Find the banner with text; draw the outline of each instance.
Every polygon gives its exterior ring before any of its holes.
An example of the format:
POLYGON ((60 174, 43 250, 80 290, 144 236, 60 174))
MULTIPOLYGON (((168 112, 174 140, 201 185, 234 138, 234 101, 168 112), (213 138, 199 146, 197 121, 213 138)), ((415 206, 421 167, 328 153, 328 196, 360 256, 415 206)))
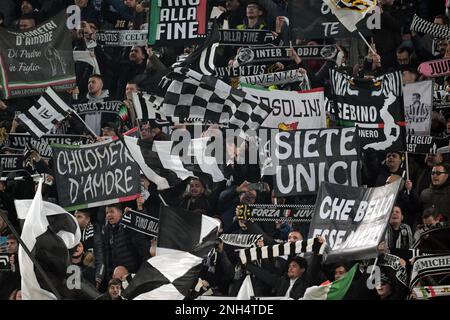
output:
MULTIPOLYGON (((292 56, 288 54, 291 47, 276 47, 271 46, 267 47, 240 48, 236 58, 240 65, 285 61, 292 61, 292 56)), ((294 49, 302 60, 307 60, 311 59, 318 60, 331 60, 336 59, 338 51, 336 46, 332 45, 326 45, 324 46, 306 46, 294 47, 294 49)))
POLYGON ((230 77, 241 77, 266 74, 272 72, 270 66, 271 65, 246 65, 248 66, 230 67, 229 66, 217 67, 215 69, 214 76, 219 78, 230 77))
POLYGON ((275 222, 279 221, 298 222, 310 222, 314 209, 313 205, 284 205, 262 204, 245 205, 241 204, 236 207, 236 216, 238 220, 249 220, 255 222, 275 222))
MULTIPOLYGON (((420 256, 415 259, 411 273, 410 284, 409 284, 411 289, 416 286, 422 278, 427 277, 436 276, 440 276, 442 279, 444 274, 447 278, 450 273, 450 255, 427 255, 425 256, 420 256)), ((433 284, 431 283, 422 283, 422 285, 427 284, 433 284)))
POLYGON ((246 85, 242 85, 242 90, 250 94, 256 98, 261 102, 271 107, 272 111, 261 125, 261 127, 282 129, 287 128, 291 130, 309 129, 326 128, 326 116, 324 108, 324 92, 323 88, 319 88, 307 91, 265 90, 267 89, 246 85))
POLYGON ((432 136, 423 136, 407 135, 407 145, 406 151, 412 153, 425 154, 429 153, 436 154, 440 148, 449 146, 450 140, 450 136, 443 138, 432 136))
POLYGON ((23 31, 14 31, 0 28, 0 89, 1 97, 6 99, 18 97, 41 95, 50 85, 56 91, 62 91, 72 88, 76 83, 71 40, 71 34, 66 25, 66 14, 62 12, 51 19, 33 28, 23 31))
POLYGON ((159 219, 148 214, 141 212, 136 211, 129 209, 124 212, 121 221, 120 219, 120 224, 121 224, 137 232, 153 237, 158 238, 159 223, 159 219))
POLYGON ((36 140, 30 135, 26 133, 12 133, 8 135, 8 138, 0 147, 6 147, 10 149, 16 150, 18 152, 22 152, 25 148, 28 143, 44 158, 50 158, 52 155, 52 150, 50 146, 52 144, 79 145, 86 144, 89 140, 88 136, 72 135, 59 134, 43 135, 40 139, 36 140))
POLYGON ((259 46, 269 44, 275 40, 275 38, 272 32, 268 30, 251 30, 229 29, 219 29, 220 38, 219 43, 222 46, 259 46))
POLYGON ((299 69, 293 69, 295 70, 290 70, 271 73, 265 74, 259 74, 250 76, 240 77, 240 82, 244 84, 256 85, 261 86, 265 86, 267 87, 275 85, 282 85, 296 82, 300 82, 300 86, 305 80, 305 76, 301 73, 299 69))
POLYGON ((360 186, 360 165, 358 147, 358 136, 355 128, 345 128, 343 129, 326 129, 279 132, 272 143, 276 144, 274 154, 278 162, 275 167, 274 186, 276 196, 288 196, 310 194, 316 194, 321 184, 325 181, 345 185, 360 186))
POLYGON ((98 45, 111 46, 117 47, 138 46, 144 46, 147 44, 148 30, 104 30, 96 33, 95 35, 95 39, 98 45))
POLYGON ((431 114, 433 103, 433 81, 429 80, 430 81, 424 81, 413 83, 404 84, 403 89, 404 106, 406 126, 407 133, 411 135, 430 135, 431 123, 431 114))
POLYGON ((24 156, 21 154, 0 154, 0 171, 2 175, 6 175, 11 172, 25 171, 24 167, 23 166, 24 156))
MULTIPOLYGON (((327 4, 322 1, 300 0, 293 1, 290 1, 288 7, 288 17, 290 21, 290 28, 292 35, 296 38, 305 39, 332 38, 351 37, 352 34, 340 23, 327 4)), ((377 16, 372 17, 369 15, 357 24, 358 30, 364 35, 370 35, 370 31, 368 28, 382 27, 380 12, 377 16)), ((340 1, 347 3, 352 1, 340 1)))
POLYGON ((140 172, 139 167, 123 143, 119 140, 111 140, 82 146, 52 145, 53 153, 53 161, 55 168, 55 178, 58 188, 58 195, 60 203, 67 211, 71 211, 128 201, 136 199, 140 193, 140 172))
POLYGON ((83 114, 95 112, 104 112, 118 114, 121 108, 125 104, 121 101, 104 101, 102 102, 90 102, 78 104, 71 105, 71 108, 80 115, 83 114))
POLYGON ((384 239, 385 230, 388 224, 400 184, 400 180, 386 186, 375 188, 359 188, 334 184, 322 181, 318 195, 308 237, 310 238, 320 235, 324 237, 332 249, 326 259, 326 263, 332 263, 340 259, 345 260, 358 260, 375 258, 378 254, 377 248, 379 243, 384 239))
POLYGON ((360 144, 363 149, 372 149, 378 151, 400 151, 405 149, 406 137, 405 123, 402 93, 402 77, 400 72, 388 73, 373 79, 357 79, 333 69, 330 69, 334 104, 330 104, 331 110, 326 110, 333 114, 336 119, 336 124, 339 126, 349 127, 354 126, 358 127, 358 133, 360 137, 360 144))
POLYGON ((196 43, 200 40, 205 39, 207 34, 207 0, 197 0, 175 1, 170 0, 168 1, 151 1, 151 5, 149 13, 148 36, 148 45, 163 46, 180 45, 196 43))

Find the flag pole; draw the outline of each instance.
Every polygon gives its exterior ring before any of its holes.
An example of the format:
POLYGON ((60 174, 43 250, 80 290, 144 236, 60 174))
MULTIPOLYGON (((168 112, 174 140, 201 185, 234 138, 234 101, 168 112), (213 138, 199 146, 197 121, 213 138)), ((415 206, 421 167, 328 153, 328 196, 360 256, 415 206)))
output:
POLYGON ((158 195, 161 201, 164 205, 164 206, 168 206, 168 205, 160 193, 158 191, 158 195))
POLYGON ((93 131, 86 123, 78 114, 78 113, 73 110, 72 109, 72 113, 76 115, 77 117, 83 124, 90 133, 94 138, 98 138, 98 135, 93 132, 93 131))
POLYGON ((141 129, 141 125, 139 120, 136 116, 136 120, 135 118, 137 124, 139 136, 139 138, 143 139, 142 138, 141 129))
MULTIPOLYGON (((409 163, 408 152, 405 152, 405 156, 406 172, 406 180, 410 180, 409 173, 409 163)), ((408 189, 407 192, 408 196, 410 193, 410 192, 408 189)))
POLYGON ((11 223, 6 215, 1 211, 0 210, 0 215, 8 226, 13 234, 16 238, 26 253, 32 261, 37 270, 43 278, 44 280, 58 300, 62 300, 62 296, 61 295, 56 288, 52 283, 45 272, 41 266, 35 258, 31 253, 12 224, 11 223))
POLYGON ((367 46, 369 49, 374 55, 377 54, 370 44, 367 41, 364 37, 360 32, 359 30, 358 33, 361 38, 367 46))

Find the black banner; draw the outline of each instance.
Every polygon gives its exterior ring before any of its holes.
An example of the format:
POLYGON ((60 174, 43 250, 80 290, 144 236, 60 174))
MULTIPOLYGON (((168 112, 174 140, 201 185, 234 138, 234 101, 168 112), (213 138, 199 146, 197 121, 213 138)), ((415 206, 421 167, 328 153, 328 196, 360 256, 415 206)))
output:
POLYGON ((220 34, 220 38, 219 43, 222 46, 246 46, 259 45, 257 46, 268 44, 274 41, 275 38, 271 31, 267 30, 247 30, 229 29, 223 30, 219 30, 220 34))
POLYGON ((331 251, 326 259, 327 263, 332 263, 337 260, 358 260, 375 258, 378 254, 377 249, 378 245, 384 238, 385 230, 390 218, 400 184, 400 179, 396 182, 379 188, 358 188, 322 182, 318 195, 308 237, 313 238, 319 235, 323 236, 331 247, 331 251))
POLYGON ((18 97, 40 95, 50 86, 57 92, 71 88, 75 85, 75 75, 70 32, 66 25, 67 18, 65 13, 61 12, 51 19, 31 29, 14 31, 0 28, 0 94, 6 99, 18 97))
POLYGON ((319 189, 320 183, 324 181, 347 185, 360 186, 360 165, 358 147, 358 136, 355 128, 345 128, 343 129, 325 129, 279 132, 275 138, 276 145, 273 153, 278 162, 275 166, 274 188, 276 196, 289 196, 303 194, 315 194, 319 189))
POLYGON ((407 138, 406 151, 412 153, 425 154, 429 153, 436 154, 438 151, 438 149, 449 146, 450 140, 450 136, 443 138, 431 136, 422 136, 408 135, 407 138))
POLYGON ((130 210, 125 211, 120 222, 120 223, 128 228, 152 237, 158 237, 159 219, 142 212, 135 211, 130 209, 130 210))
POLYGON ((6 147, 10 149, 17 150, 18 153, 23 151, 28 142, 43 158, 50 158, 52 155, 52 150, 50 146, 52 144, 80 145, 88 143, 89 138, 85 136, 73 135, 56 134, 46 135, 42 136, 39 140, 34 139, 31 135, 24 133, 12 133, 8 135, 8 139, 4 141, 4 145, 0 145, 0 147, 6 147))
POLYGON ((358 127, 358 133, 360 137, 360 144, 362 149, 371 149, 379 151, 400 151, 405 150, 406 136, 406 128, 403 104, 402 91, 402 79, 400 71, 383 75, 373 79, 356 79, 335 70, 330 70, 334 104, 330 104, 331 108, 330 112, 335 116, 337 126, 349 127, 354 126, 358 127))
POLYGON ((96 207, 113 203, 129 201, 136 199, 140 192, 140 172, 139 167, 120 140, 111 140, 82 146, 52 145, 53 153, 53 161, 55 169, 55 177, 58 188, 59 203, 68 211, 79 210, 88 207, 96 207))
POLYGON ((80 115, 83 114, 95 112, 104 112, 118 114, 119 111, 124 104, 122 101, 106 101, 102 102, 92 102, 72 105, 71 108, 80 115))
POLYGON ((4 176, 5 172, 6 173, 21 171, 25 170, 23 166, 23 164, 24 158, 22 154, 0 154, 0 170, 4 176))
MULTIPOLYGON (((290 47, 277 47, 269 46, 265 47, 243 48, 239 50, 236 58, 240 65, 282 61, 292 61, 292 57, 288 55, 290 47)), ((317 45, 319 46, 302 46, 294 47, 294 49, 302 60, 308 60, 312 59, 317 60, 331 60, 336 59, 338 51, 336 46, 332 45, 327 45, 323 46, 317 45)))
POLYGON ((274 222, 278 221, 301 222, 310 222, 315 207, 311 205, 287 205, 255 204, 253 205, 238 205, 237 208, 238 212, 237 217, 238 220, 262 221, 270 221, 274 222))
MULTIPOLYGON (((308 40, 313 39, 351 37, 352 35, 338 20, 327 5, 322 1, 299 0, 289 1, 288 11, 288 15, 290 22, 290 28, 292 35, 296 38, 308 40)), ((367 27, 367 25, 371 26, 374 23, 367 23, 370 15, 367 15, 367 17, 358 23, 358 31, 365 35, 370 35, 371 31, 367 27)))

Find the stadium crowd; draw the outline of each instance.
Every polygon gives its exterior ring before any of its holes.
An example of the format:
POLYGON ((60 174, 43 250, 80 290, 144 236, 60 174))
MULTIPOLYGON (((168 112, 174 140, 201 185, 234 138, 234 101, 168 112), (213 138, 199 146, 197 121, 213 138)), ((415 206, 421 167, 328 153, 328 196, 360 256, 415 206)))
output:
MULTIPOLYGON (((201 176, 184 181, 172 189, 158 192, 156 185, 141 175, 142 194, 137 200, 70 212, 77 218, 82 234, 80 244, 70 251, 72 264, 80 267, 83 275, 99 291, 100 299, 113 300, 122 299, 120 294, 128 285, 142 263, 154 255, 157 240, 129 229, 120 223, 126 207, 158 216, 162 199, 170 205, 213 217, 221 223, 221 234, 263 234, 255 245, 260 246, 308 239, 309 224, 302 222, 261 222, 241 221, 236 218, 236 206, 240 204, 291 204, 314 205, 317 195, 275 197, 272 177, 262 176, 259 164, 242 164, 234 162, 226 164, 227 181, 215 183, 201 176)), ((75 62, 76 88, 59 94, 69 104, 121 100, 129 113, 125 119, 118 114, 92 112, 84 115, 84 120, 101 141, 130 130, 139 122, 139 138, 148 142, 170 140, 171 128, 154 121, 137 122, 132 97, 133 92, 153 92, 173 64, 186 58, 193 50, 194 46, 168 47, 137 46, 127 47, 109 47, 96 44, 95 35, 99 30, 146 30, 148 25, 149 0, 2 0, 0 4, 0 27, 15 30, 28 30, 50 18, 73 3, 81 9, 81 27, 71 33, 73 50, 89 50, 99 63, 97 73, 90 64, 79 61, 75 62)), ((443 0, 380 0, 381 28, 370 31, 365 37, 375 51, 369 50, 361 38, 356 35, 338 38, 304 39, 300 29, 291 27, 295 19, 304 19, 294 1, 278 0, 212 0, 207 2, 209 10, 217 6, 222 13, 220 24, 227 23, 230 29, 248 29, 271 30, 277 38, 278 46, 336 44, 339 50, 338 60, 303 60, 294 50, 290 51, 291 61, 271 64, 272 71, 298 70, 308 78, 310 89, 324 87, 326 93, 330 91, 329 69, 337 69, 353 77, 369 79, 400 69, 404 85, 429 79, 417 71, 422 62, 450 57, 450 41, 416 33, 409 28, 414 14, 436 24, 449 26, 449 13, 443 0)), ((450 166, 448 149, 434 153, 406 155, 399 151, 363 151, 361 172, 362 186, 379 187, 401 179, 401 187, 387 229, 385 239, 379 246, 380 254, 398 249, 410 249, 426 227, 443 224, 450 220, 450 166)), ((313 255, 282 257, 241 265, 234 248, 218 240, 213 254, 206 259, 200 276, 200 284, 192 293, 192 299, 199 295, 236 296, 246 274, 251 274, 255 296, 281 296, 294 299, 301 298, 309 286, 337 280, 350 270, 357 261, 344 261, 331 265, 322 263, 321 256, 313 255)), ((23 225, 17 216, 14 199, 33 199, 37 182, 30 177, 16 179, 21 173, 3 173, 0 183, 0 208, 19 233, 23 225)), ((19 243, 4 219, 0 218, 0 238, 7 240, 1 250, 9 254, 11 270, 0 272, 0 299, 21 300, 20 262, 18 256, 19 243)), ((396 280, 395 273, 382 271, 380 285, 367 290, 366 285, 369 274, 360 272, 355 276, 354 285, 346 295, 345 299, 408 299, 411 291, 396 280)), ((40 96, 0 99, 0 139, 7 139, 9 133, 27 133, 15 115, 28 109, 40 96)), ((33 149, 26 165, 34 172, 47 174, 42 193, 45 201, 58 203, 58 185, 54 182, 53 163, 33 149)), ((450 108, 431 113, 431 136, 444 138, 450 136, 450 108)), ((70 117, 52 127, 51 134, 91 135, 76 118, 70 117)), ((215 65, 230 66, 236 63, 237 47, 218 47, 215 65)), ((434 78, 436 87, 441 86, 450 94, 450 76, 434 78)), ((302 85, 298 82, 271 87, 281 90, 300 90, 302 85)), ((7 155, 16 152, 3 145, 0 152, 7 155)), ((327 127, 335 127, 333 116, 328 115, 327 127)), ((224 81, 236 86, 236 78, 225 77, 224 81)), ((401 263, 410 269, 412 262, 401 258, 401 263)), ((359 263, 366 266, 373 264, 373 258, 359 263)), ((234 147, 234 153, 245 152, 245 148, 234 147)))

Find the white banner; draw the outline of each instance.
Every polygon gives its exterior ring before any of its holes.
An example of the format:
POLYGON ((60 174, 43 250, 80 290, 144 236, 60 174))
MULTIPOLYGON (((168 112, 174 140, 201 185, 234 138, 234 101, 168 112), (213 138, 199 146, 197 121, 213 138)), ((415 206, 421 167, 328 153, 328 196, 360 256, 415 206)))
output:
POLYGON ((403 93, 406 125, 407 133, 411 135, 430 135, 431 121, 431 114, 433 102, 433 82, 430 80, 420 82, 405 84, 403 86, 403 93))
POLYGON ((242 90, 257 98, 262 102, 270 106, 273 110, 261 125, 261 127, 272 128, 278 128, 284 130, 294 130, 307 129, 326 128, 326 116, 324 106, 324 92, 322 88, 305 91, 266 90, 242 85, 242 90))

